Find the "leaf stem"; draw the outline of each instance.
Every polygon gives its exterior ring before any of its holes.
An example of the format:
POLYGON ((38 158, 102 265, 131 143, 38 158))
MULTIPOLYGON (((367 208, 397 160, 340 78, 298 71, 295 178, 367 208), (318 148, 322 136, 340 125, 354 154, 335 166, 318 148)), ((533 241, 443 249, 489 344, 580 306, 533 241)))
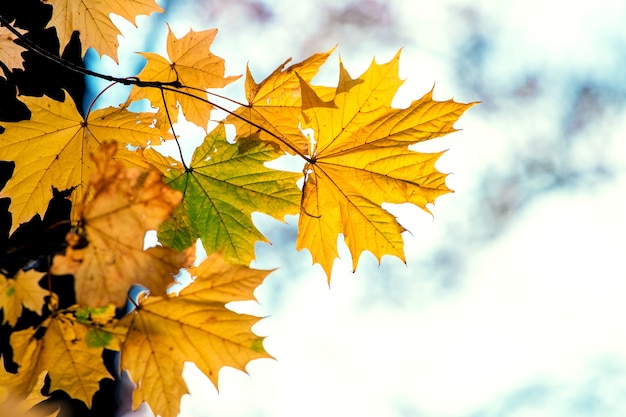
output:
POLYGON ((163 102, 163 106, 170 126, 179 151, 180 159, 181 157, 181 162, 186 171, 189 171, 189 168, 186 163, 184 159, 182 149, 180 143, 176 134, 174 128, 170 114, 167 104, 163 88, 159 88, 163 102))
POLYGON ((119 83, 115 82, 112 82, 96 95, 96 96, 91 102, 86 112, 85 116, 85 120, 87 119, 90 113, 93 106, 98 99, 110 88, 119 83))
MULTIPOLYGON (((282 137, 255 123, 212 101, 202 97, 197 96, 191 93, 164 85, 161 87, 163 90, 175 92, 199 100, 208 104, 233 116, 266 133, 278 140, 295 153, 309 163, 315 163, 314 159, 302 154, 300 150, 299 150, 282 137)), ((190 88, 184 85, 183 84, 180 88, 190 88)), ((244 107, 249 107, 246 104, 244 107)))

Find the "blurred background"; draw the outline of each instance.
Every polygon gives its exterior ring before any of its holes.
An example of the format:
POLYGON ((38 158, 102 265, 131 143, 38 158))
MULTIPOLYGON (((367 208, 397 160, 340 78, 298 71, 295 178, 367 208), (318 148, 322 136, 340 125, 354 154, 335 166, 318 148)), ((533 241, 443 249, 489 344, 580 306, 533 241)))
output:
MULTIPOLYGON (((375 55, 378 62, 386 62, 402 47, 401 77, 407 79, 393 105, 401 108, 433 87, 436 100, 481 101, 455 124, 460 131, 433 142, 432 149, 450 149, 437 164, 456 193, 440 197, 432 209, 434 217, 411 206, 388 207, 411 232, 405 234, 407 264, 386 256, 379 267, 372 255, 364 253, 354 274, 344 246, 329 289, 321 267, 312 267, 309 253, 295 251, 296 216, 283 223, 255 214, 255 222, 274 245, 257 244, 257 268, 277 268, 256 292, 260 306, 244 305, 245 310, 268 316, 254 330, 267 337, 265 347, 276 359, 251 362, 247 374, 227 368, 220 372, 220 393, 191 365, 185 371, 191 394, 182 399, 181 416, 276 417, 344 417, 348 416, 427 417, 626 416, 626 220, 626 28, 626 3, 618 0, 577 1, 539 0, 324 0, 295 2, 287 0, 160 0, 168 15, 138 19, 139 29, 123 21, 122 67, 89 54, 90 66, 116 75, 134 75, 144 63, 133 51, 164 51, 166 20, 179 37, 189 30, 220 29, 212 51, 226 60, 227 75, 244 74, 247 62, 258 82, 290 56, 297 61, 339 45, 315 83, 336 86, 339 55, 353 77, 362 73, 375 55)), ((184 139, 190 155, 203 136, 190 127, 184 139)), ((243 101, 243 78, 227 88, 226 95, 243 101)), ((104 86, 92 84, 94 94, 104 86)))

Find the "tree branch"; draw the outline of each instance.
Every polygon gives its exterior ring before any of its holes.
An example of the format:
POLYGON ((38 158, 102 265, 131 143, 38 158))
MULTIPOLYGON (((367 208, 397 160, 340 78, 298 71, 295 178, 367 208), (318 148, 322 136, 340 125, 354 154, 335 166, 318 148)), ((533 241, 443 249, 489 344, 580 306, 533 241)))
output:
POLYGON ((96 72, 75 64, 64 59, 42 48, 33 42, 14 28, 10 22, 0 15, 0 23, 16 36, 24 45, 27 49, 45 58, 62 66, 67 69, 87 76, 91 76, 118 83, 125 85, 136 85, 140 87, 149 87, 160 88, 164 86, 169 86, 179 88, 182 86, 179 80, 169 82, 149 81, 143 81, 135 77, 130 77, 122 78, 108 75, 96 72))
MULTIPOLYGON (((211 105, 216 108, 226 112, 275 138, 309 163, 315 163, 312 159, 304 155, 284 138, 253 122, 207 99, 183 90, 184 88, 208 93, 210 92, 198 88, 186 86, 178 80, 169 82, 151 81, 143 81, 136 77, 137 76, 122 78, 96 72, 77 65, 49 52, 33 42, 14 28, 10 22, 0 15, 0 23, 15 35, 24 45, 29 50, 72 71, 88 76, 100 78, 108 81, 125 85, 134 85, 141 87, 158 88, 163 92, 164 90, 176 92, 204 102, 211 105)), ((243 107, 250 107, 226 97, 211 93, 216 97, 239 104, 243 107)))

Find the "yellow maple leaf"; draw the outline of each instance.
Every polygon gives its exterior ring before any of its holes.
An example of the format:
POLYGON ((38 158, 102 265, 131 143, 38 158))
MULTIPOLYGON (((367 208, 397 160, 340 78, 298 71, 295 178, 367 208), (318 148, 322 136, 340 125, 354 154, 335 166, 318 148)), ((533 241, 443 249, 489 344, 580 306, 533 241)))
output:
POLYGON ((47 373, 46 370, 38 369, 38 364, 36 358, 40 351, 40 345, 36 343, 30 343, 34 331, 32 328, 13 332, 10 337, 10 342, 13 353, 13 361, 19 365, 17 374, 6 372, 4 365, 0 369, 0 403, 3 403, 23 400, 31 394, 40 390, 43 385, 43 379, 47 373))
POLYGON ((45 297, 50 293, 39 286, 38 281, 45 275, 32 269, 27 271, 20 270, 17 274, 14 279, 8 279, 0 273, 0 306, 3 312, 3 323, 8 323, 13 327, 21 315, 24 307, 41 315, 45 297))
POLYGON ((178 116, 178 104, 182 108, 182 112, 187 120, 206 130, 210 117, 210 112, 213 106, 206 102, 193 97, 199 97, 206 100, 207 96, 205 90, 212 88, 220 88, 236 80, 239 76, 224 77, 225 68, 223 59, 211 53, 209 49, 217 33, 217 29, 213 29, 196 32, 192 30, 178 40, 168 26, 167 51, 168 59, 156 53, 139 53, 147 59, 146 65, 137 76, 141 81, 151 81, 169 83, 177 81, 182 84, 182 88, 164 90, 134 86, 128 101, 134 101, 146 98, 150 101, 153 107, 161 109, 158 114, 163 125, 167 125, 168 121, 163 102, 165 100, 172 123, 176 123, 178 116))
POLYGON ((58 275, 74 274, 76 297, 79 304, 97 307, 112 303, 120 307, 126 303, 128 289, 134 284, 144 285, 157 295, 164 295, 168 286, 172 283, 173 274, 193 262, 194 248, 181 252, 166 247, 155 247, 143 250, 146 231, 156 229, 181 200, 181 194, 165 185, 160 174, 155 170, 147 171, 140 168, 126 168, 112 158, 117 148, 114 144, 102 145, 101 151, 92 156, 98 168, 90 183, 93 190, 93 197, 87 204, 78 204, 74 207, 82 229, 81 235, 70 233, 67 238, 68 247, 64 256, 55 256, 51 272, 58 275), (88 243, 86 247, 80 244, 82 236, 88 243))
POLYGON ((217 387, 219 370, 226 365, 244 371, 246 364, 253 359, 269 358, 263 347, 262 338, 252 333, 251 328, 260 318, 236 313, 226 308, 225 303, 255 299, 253 293, 270 271, 255 270, 244 266, 227 264, 219 254, 212 254, 198 267, 189 269, 195 279, 177 295, 172 294, 165 297, 150 297, 141 303, 138 309, 120 321, 130 328, 121 350, 121 368, 128 370, 137 387, 133 396, 133 407, 137 407, 141 402, 146 401, 155 413, 164 417, 174 417, 178 414, 181 396, 188 392, 182 374, 184 361, 194 362, 217 387))
POLYGON ((42 0, 43 3, 52 5, 52 17, 47 27, 55 27, 60 44, 61 50, 68 44, 74 31, 78 31, 80 35, 83 57, 89 48, 93 47, 99 55, 106 55, 118 62, 117 51, 119 45, 117 38, 121 33, 111 20, 109 15, 116 14, 133 23, 138 15, 147 15, 153 12, 164 12, 153 0, 42 0))
POLYGON ((339 82, 333 100, 328 102, 322 100, 305 80, 301 81, 303 100, 304 127, 313 129, 315 138, 307 161, 297 244, 298 249, 307 248, 311 251, 314 262, 321 264, 329 279, 333 263, 337 255, 336 241, 339 234, 343 235, 352 256, 353 268, 356 269, 360 254, 365 250, 371 251, 379 260, 385 253, 404 259, 402 233, 404 229, 391 214, 382 208, 383 203, 412 203, 428 211, 426 205, 434 202, 435 198, 450 191, 445 183, 446 175, 436 170, 435 163, 442 153, 422 153, 409 150, 409 145, 454 132, 453 124, 472 104, 433 100, 431 91, 405 109, 391 109, 391 103, 402 82, 398 77, 399 52, 390 62, 381 65, 374 62, 358 79, 352 79, 341 64, 339 82))
MULTIPOLYGON (((3 25, 0 29, 0 60, 9 70, 14 69, 24 69, 23 64, 23 59, 21 54, 23 52, 27 49, 19 45, 14 42, 18 37, 3 25)), ((25 32, 18 29, 21 34, 25 32)), ((4 78, 1 75, 0 78, 4 78)))
POLYGON ((303 61, 285 68, 291 59, 283 63, 259 84, 255 82, 248 67, 245 85, 246 95, 249 105, 239 107, 225 119, 225 123, 233 124, 236 129, 238 138, 258 135, 259 139, 277 144, 284 151, 290 154, 307 154, 309 141, 298 126, 301 119, 301 97, 299 77, 310 83, 334 49, 323 53, 315 54, 303 61))
POLYGON ((19 394, 24 395, 42 387, 42 373, 47 373, 51 380, 50 391, 62 390, 72 397, 82 401, 90 408, 93 395, 99 388, 99 379, 111 378, 102 361, 103 344, 90 343, 90 336, 93 326, 81 323, 71 314, 58 314, 46 320, 40 325, 39 329, 43 330, 43 337, 38 333, 38 328, 30 328, 12 333, 10 340, 14 355, 13 359, 19 365, 17 377, 22 379, 17 380, 20 384, 19 394))
POLYGON ((0 414, 4 417, 54 417, 58 414, 59 408, 55 411, 48 413, 34 409, 32 407, 48 398, 40 393, 44 383, 47 372, 41 372, 29 392, 29 382, 31 376, 28 371, 24 370, 17 374, 10 373, 6 371, 3 364, 4 358, 0 356, 0 414))
POLYGON ((91 153, 96 152, 103 141, 118 140, 122 145, 145 146, 148 142, 155 144, 161 142, 161 130, 154 128, 154 113, 133 113, 124 108, 108 108, 92 111, 85 121, 78 111, 75 104, 67 95, 62 103, 46 97, 21 97, 31 112, 31 120, 16 122, 1 122, 6 131, 0 136, 0 154, 4 160, 14 161, 16 165, 14 174, 0 193, 0 197, 11 197, 11 212, 13 217, 12 232, 22 223, 29 220, 35 214, 43 215, 52 196, 52 186, 60 190, 75 188, 71 198, 75 202, 83 200, 84 187, 95 168, 89 157, 91 153))

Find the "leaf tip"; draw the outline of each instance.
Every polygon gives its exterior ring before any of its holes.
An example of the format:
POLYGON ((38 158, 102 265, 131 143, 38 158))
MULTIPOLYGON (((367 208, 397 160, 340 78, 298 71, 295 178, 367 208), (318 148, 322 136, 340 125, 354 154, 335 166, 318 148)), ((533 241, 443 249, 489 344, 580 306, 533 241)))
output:
POLYGON ((314 107, 331 108, 337 108, 333 100, 328 101, 323 101, 317 94, 309 84, 296 72, 296 75, 300 83, 302 106, 302 110, 304 111, 314 107))

